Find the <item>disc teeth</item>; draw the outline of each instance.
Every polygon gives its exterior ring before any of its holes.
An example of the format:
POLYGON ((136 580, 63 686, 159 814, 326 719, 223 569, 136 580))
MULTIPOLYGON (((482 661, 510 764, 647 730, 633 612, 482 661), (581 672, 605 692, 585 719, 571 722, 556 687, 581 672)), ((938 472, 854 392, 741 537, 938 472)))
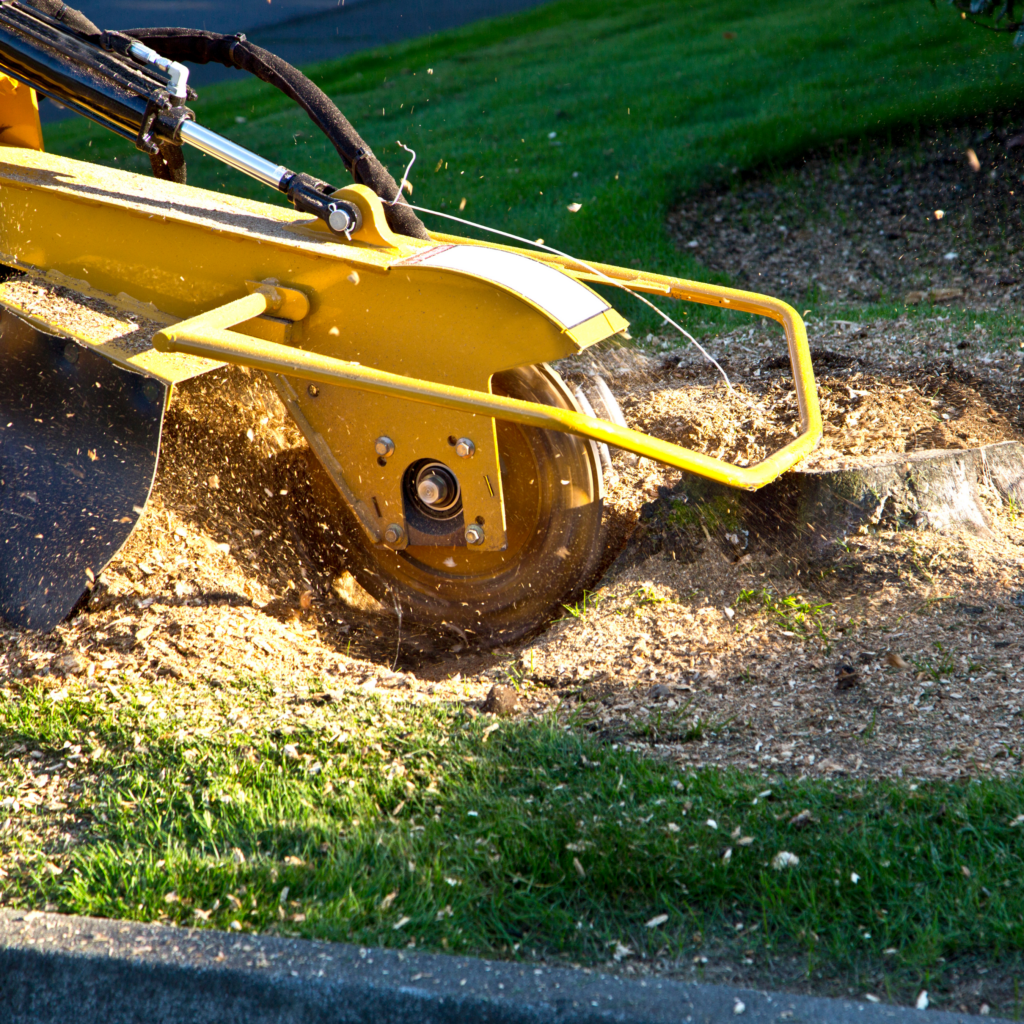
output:
MULTIPOLYGON (((610 451, 607 444, 603 442, 595 442, 605 478, 612 482, 617 476, 612 466, 610 451)), ((574 395, 581 409, 586 415, 598 418, 607 418, 600 417, 586 394, 582 388, 576 387, 574 391, 574 395)))
MULTIPOLYGON (((624 428, 628 426, 618 402, 606 381, 601 375, 592 375, 593 387, 590 392, 591 404, 597 416, 608 421, 617 426, 624 428)), ((638 457, 632 453, 622 453, 623 461, 628 465, 634 466, 638 464, 638 457)))

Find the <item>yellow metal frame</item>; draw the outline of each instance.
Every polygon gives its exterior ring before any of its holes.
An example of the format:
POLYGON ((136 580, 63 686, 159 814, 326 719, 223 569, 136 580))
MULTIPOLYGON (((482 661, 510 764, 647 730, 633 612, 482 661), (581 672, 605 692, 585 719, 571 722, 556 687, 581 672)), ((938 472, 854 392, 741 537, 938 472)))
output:
MULTIPOLYGON (((466 523, 486 523, 482 551, 499 551, 506 544, 505 513, 495 422, 501 419, 589 437, 736 487, 757 489, 796 463, 821 439, 821 422, 804 325, 792 306, 765 296, 490 244, 550 266, 583 286, 613 282, 639 292, 721 306, 772 317, 784 327, 794 371, 802 434, 756 466, 739 467, 574 411, 492 395, 492 377, 517 367, 563 359, 626 328, 626 323, 611 307, 575 325, 560 322, 545 306, 501 279, 431 263, 433 249, 484 244, 437 233, 428 241, 391 234, 379 198, 357 185, 341 191, 364 211, 364 230, 341 240, 298 212, 12 146, 0 158, 0 262, 164 323, 152 347, 130 352, 110 342, 93 346, 132 368, 174 383, 229 361, 269 370, 286 405, 373 542, 381 543, 388 524, 404 523, 403 474, 412 460, 427 457, 443 462, 459 476, 466 523), (395 441, 395 457, 379 460, 373 441, 384 433, 395 441), (476 455, 460 461, 451 440, 472 438, 476 455), (424 416, 423 403, 440 411, 424 416)), ((583 488, 563 496, 570 506, 592 502, 600 493, 583 488)))
POLYGON ((741 467, 585 414, 373 369, 362 365, 230 332, 225 329, 281 307, 267 289, 165 328, 154 336, 153 343, 157 351, 183 353, 258 368, 270 373, 285 374, 313 382, 341 386, 461 412, 486 415, 541 428, 577 434, 737 488, 756 489, 779 477, 813 450, 822 437, 822 424, 805 327, 795 309, 782 301, 753 293, 596 264, 589 268, 557 257, 547 260, 578 277, 596 283, 608 283, 599 273, 637 290, 769 316, 785 328, 796 388, 802 431, 796 439, 752 467, 741 467))
MULTIPOLYGON (((701 462, 688 465, 620 444, 625 449, 738 488, 757 489, 771 482, 809 454, 820 444, 823 429, 813 368, 804 322, 796 310, 786 302, 766 295, 599 263, 573 260, 553 254, 485 243, 550 264, 588 284, 612 285, 633 291, 764 316, 779 323, 784 329, 797 399, 801 430, 797 438, 772 455, 750 467, 740 467, 661 441, 674 453, 687 452, 701 462)), ((432 238, 441 243, 486 244, 436 232, 432 238)))
POLYGON ((38 151, 43 150, 43 139, 39 115, 37 94, 34 90, 5 74, 0 74, 0 107, 4 123, 0 127, 0 146, 8 146, 26 148, 38 151))

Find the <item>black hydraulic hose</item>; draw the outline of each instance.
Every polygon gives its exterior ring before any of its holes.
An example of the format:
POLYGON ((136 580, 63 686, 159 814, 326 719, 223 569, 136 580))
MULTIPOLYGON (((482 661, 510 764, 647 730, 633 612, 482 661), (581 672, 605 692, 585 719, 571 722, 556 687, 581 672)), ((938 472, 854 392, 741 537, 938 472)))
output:
POLYGON ((27 5, 63 24, 77 34, 95 41, 101 33, 97 26, 86 16, 82 12, 70 7, 61 0, 21 0, 27 5))
MULTIPOLYGON (((323 91, 298 70, 276 55, 246 40, 244 35, 229 36, 194 29, 176 28, 146 28, 127 30, 125 34, 142 41, 171 60, 201 64, 212 62, 246 71, 277 88, 303 108, 311 119, 331 141, 355 181, 366 185, 384 200, 393 200, 399 192, 399 186, 344 115, 323 91)), ((396 232, 422 239, 430 238, 427 230, 413 210, 404 203, 384 206, 388 223, 396 232)))

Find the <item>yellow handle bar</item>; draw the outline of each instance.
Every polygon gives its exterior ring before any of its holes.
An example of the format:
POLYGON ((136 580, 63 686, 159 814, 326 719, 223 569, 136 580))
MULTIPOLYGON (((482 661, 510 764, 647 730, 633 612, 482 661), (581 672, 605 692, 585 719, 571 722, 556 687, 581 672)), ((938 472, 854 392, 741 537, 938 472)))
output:
POLYGON ((602 274, 633 289, 767 316, 782 324, 787 338, 801 421, 801 433, 796 439, 752 467, 739 467, 671 443, 576 412, 396 374, 254 338, 226 330, 266 312, 280 312, 286 289, 266 289, 163 329, 152 338, 157 351, 184 353, 285 374, 324 384, 338 385, 586 437, 737 488, 756 489, 775 479, 815 449, 822 435, 822 424, 804 323, 795 310, 785 302, 753 293, 596 264, 589 267, 558 257, 540 257, 585 281, 607 284, 602 274))

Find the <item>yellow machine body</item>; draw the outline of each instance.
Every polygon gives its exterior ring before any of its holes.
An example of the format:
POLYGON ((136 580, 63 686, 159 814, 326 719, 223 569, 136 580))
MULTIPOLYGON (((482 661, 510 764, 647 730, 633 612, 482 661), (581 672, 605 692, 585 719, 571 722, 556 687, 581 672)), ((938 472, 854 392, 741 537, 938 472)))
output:
POLYGON ((43 147, 43 138, 39 115, 37 95, 33 89, 4 74, 0 74, 0 141, 0 145, 21 147, 41 151, 43 147))
MULTIPOLYGON (((264 368, 372 544, 403 548, 409 541, 403 505, 403 474, 411 459, 433 459, 449 467, 461 484, 465 524, 478 523, 477 551, 501 551, 506 543, 506 520, 495 418, 579 434, 736 486, 754 488, 769 482, 817 446, 821 424, 804 325, 790 305, 763 296, 619 268, 581 263, 444 235, 425 241, 394 235, 387 227, 380 199, 361 185, 340 191, 363 210, 363 228, 342 241, 305 215, 273 206, 42 153, 34 95, 20 86, 4 96, 0 80, 0 116, 15 122, 0 141, 16 143, 0 150, 0 262, 165 323, 152 346, 76 336, 113 361, 171 385, 229 361, 264 368), (562 359, 623 331, 627 322, 588 285, 610 281, 643 292, 768 315, 785 327, 801 415, 801 436, 755 467, 734 466, 580 413, 491 394, 492 376, 504 370, 562 359), (471 439, 472 457, 459 457, 456 441, 471 439), (381 437, 394 446, 381 455, 381 437), (13 103, 21 121, 6 112, 13 103)), ((0 302, 31 321, 39 318, 13 301, 0 284, 0 302)))

